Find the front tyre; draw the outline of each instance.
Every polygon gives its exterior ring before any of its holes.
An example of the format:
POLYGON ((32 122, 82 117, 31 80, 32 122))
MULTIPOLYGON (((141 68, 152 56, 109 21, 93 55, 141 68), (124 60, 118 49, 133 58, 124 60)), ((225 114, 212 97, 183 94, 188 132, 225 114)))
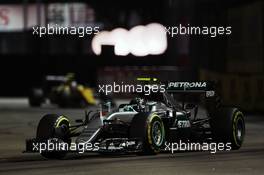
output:
POLYGON ((142 153, 145 154, 157 154, 163 146, 165 141, 165 132, 164 125, 162 120, 157 114, 153 113, 152 114, 146 113, 138 113, 140 114, 136 114, 132 120, 130 128, 130 138, 137 138, 141 140, 142 142, 142 153))
MULTIPOLYGON (((56 139, 61 141, 64 143, 70 144, 71 143, 70 136, 69 138, 70 131, 69 127, 70 125, 69 121, 65 116, 61 116, 56 114, 48 114, 48 115, 43 116, 38 125, 36 137, 38 141, 42 142, 47 143, 48 140, 52 139, 56 139)), ((66 151, 59 151, 53 150, 55 151, 46 151, 41 153, 41 155, 47 158, 52 159, 61 159, 66 156, 66 151)))
POLYGON ((211 126, 213 139, 218 142, 222 142, 226 144, 229 143, 231 144, 231 149, 235 150, 239 149, 242 145, 244 140, 245 132, 245 124, 244 117, 243 113, 236 108, 224 107, 222 107, 215 111, 215 112, 211 118, 211 126))

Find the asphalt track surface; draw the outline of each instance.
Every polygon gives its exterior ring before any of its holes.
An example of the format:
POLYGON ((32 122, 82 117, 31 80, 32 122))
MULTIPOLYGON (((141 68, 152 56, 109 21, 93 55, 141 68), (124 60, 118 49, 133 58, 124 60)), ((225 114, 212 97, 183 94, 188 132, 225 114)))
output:
POLYGON ((38 154, 23 154, 22 152, 25 148, 24 143, 24 139, 34 137, 38 121, 40 120, 41 116, 47 113, 62 113, 74 119, 83 117, 84 113, 82 109, 60 109, 52 107, 36 108, 29 108, 24 99, 9 101, 5 99, 0 101, 0 174, 6 174, 10 175, 15 174, 32 174, 36 175, 43 174, 64 174, 62 175, 72 174, 76 175, 83 174, 85 175, 90 174, 113 174, 118 175, 159 174, 163 175, 170 174, 176 175, 181 174, 264 174, 264 116, 260 115, 250 115, 246 116, 246 136, 244 144, 240 150, 234 151, 225 151, 214 154, 207 152, 192 152, 164 153, 154 156, 119 155, 105 156, 96 153, 78 154, 70 154, 63 160, 48 160, 42 157, 38 154))

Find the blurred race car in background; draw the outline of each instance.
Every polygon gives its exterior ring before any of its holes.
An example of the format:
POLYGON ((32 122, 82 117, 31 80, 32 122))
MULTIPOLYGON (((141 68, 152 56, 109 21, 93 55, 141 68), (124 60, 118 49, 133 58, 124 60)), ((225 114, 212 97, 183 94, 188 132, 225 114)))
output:
POLYGON ((30 93, 28 98, 30 106, 34 107, 38 107, 45 103, 49 103, 59 105, 57 106, 65 108, 68 107, 85 107, 88 105, 96 105, 96 95, 102 102, 112 101, 112 99, 110 98, 106 98, 96 94, 93 89, 87 86, 78 83, 75 78, 75 74, 70 73, 64 76, 58 76, 50 75, 46 76, 43 82, 42 83, 42 87, 36 88, 31 89, 30 93))

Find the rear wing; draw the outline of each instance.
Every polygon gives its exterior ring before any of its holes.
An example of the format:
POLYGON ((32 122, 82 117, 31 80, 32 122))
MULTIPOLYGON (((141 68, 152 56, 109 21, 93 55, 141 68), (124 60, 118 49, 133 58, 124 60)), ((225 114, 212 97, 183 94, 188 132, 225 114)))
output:
POLYGON ((215 83, 212 81, 175 81, 161 82, 156 78, 142 77, 140 77, 136 80, 144 83, 153 84, 157 84, 161 85, 166 88, 165 89, 167 93, 183 93, 187 94, 196 93, 205 93, 206 97, 211 97, 215 96, 215 83))
POLYGON ((64 76, 51 75, 47 75, 45 78, 46 81, 56 82, 54 81, 59 82, 66 82, 67 78, 64 76))
POLYGON ((166 86, 166 91, 169 93, 205 93, 206 95, 206 97, 213 97, 215 94, 215 83, 211 81, 194 81, 190 82, 184 81, 186 82, 174 81, 170 81, 165 84, 166 86))
POLYGON ((75 74, 73 73, 68 73, 65 75, 47 75, 45 78, 46 81, 55 82, 66 82, 72 80, 76 79, 75 78, 75 74))

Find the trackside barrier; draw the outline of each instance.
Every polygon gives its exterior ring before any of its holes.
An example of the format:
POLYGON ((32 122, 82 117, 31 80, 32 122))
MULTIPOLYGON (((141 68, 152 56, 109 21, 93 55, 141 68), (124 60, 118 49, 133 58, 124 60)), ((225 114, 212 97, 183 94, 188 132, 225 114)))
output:
POLYGON ((224 73, 219 73, 206 70, 200 70, 200 80, 206 81, 210 80, 211 81, 215 81, 217 84, 218 91, 222 98, 224 105, 235 105, 241 108, 246 111, 264 111, 264 74, 246 74, 224 73))

